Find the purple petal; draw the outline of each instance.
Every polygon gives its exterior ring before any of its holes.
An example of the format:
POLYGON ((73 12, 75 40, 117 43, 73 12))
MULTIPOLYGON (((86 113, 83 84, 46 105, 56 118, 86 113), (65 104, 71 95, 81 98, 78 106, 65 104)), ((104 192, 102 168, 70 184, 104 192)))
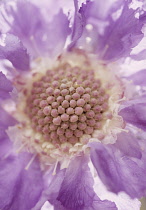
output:
MULTIPOLYGON (((82 35, 86 22, 86 18, 84 16, 84 12, 85 14, 84 8, 86 11, 86 7, 83 3, 82 6, 79 11, 78 6, 78 2, 79 1, 75 0, 74 1, 75 8, 74 21, 72 29, 72 41, 70 45, 69 44, 69 49, 71 49, 75 45, 77 41, 82 35)), ((87 2, 88 6, 91 2, 87 2)))
POLYGON ((0 157, 2 157, 7 154, 10 149, 12 148, 12 144, 9 139, 7 135, 6 130, 9 126, 12 126, 16 124, 16 120, 11 117, 6 111, 5 112, 1 106, 0 107, 0 146, 1 144, 0 149, 0 157))
POLYGON ((4 46, 0 46, 0 58, 3 59, 8 59, 13 65, 16 69, 24 71, 29 69, 29 57, 26 50, 23 45, 17 37, 11 34, 6 34, 6 36, 4 42, 4 46))
POLYGON ((4 157, 12 147, 12 141, 11 143, 6 133, 6 128, 7 130, 8 126, 12 126, 12 125, 16 124, 16 120, 13 119, 8 113, 4 111, 2 107, 0 105, 0 157, 4 157))
POLYGON ((17 157, 11 156, 8 158, 0 162, 0 208, 3 209, 13 209, 11 210, 19 209, 23 210, 30 209, 35 205, 39 198, 41 194, 43 185, 42 178, 42 174, 39 166, 37 160, 34 160, 28 170, 24 170, 26 165, 30 160, 31 156, 26 155, 22 154, 21 155, 17 157))
POLYGON ((54 16, 52 22, 51 21, 48 25, 47 23, 47 30, 46 35, 47 39, 46 41, 42 41, 43 49, 47 53, 52 56, 60 55, 58 54, 62 53, 62 51, 66 41, 67 36, 70 34, 69 22, 66 16, 67 15, 64 15, 62 10, 60 10, 59 13, 54 16), (47 47, 46 45, 47 43, 47 47))
POLYGON ((10 98, 10 94, 8 93, 12 92, 13 89, 12 84, 1 71, 0 74, 0 98, 5 99, 10 98))
POLYGON ((57 174, 53 176, 52 174, 52 179, 50 184, 48 188, 49 193, 48 195, 48 199, 51 204, 55 206, 61 206, 60 202, 57 199, 61 185, 62 185, 62 182, 64 178, 65 172, 65 170, 61 170, 57 172, 57 174))
POLYGON ((92 207, 87 207, 86 209, 86 207, 82 210, 98 210, 96 209, 101 210, 118 210, 116 206, 113 202, 106 200, 103 201, 101 200, 96 196, 93 198, 93 202, 92 207))
MULTIPOLYGON (((133 153, 131 152, 132 148, 129 151, 121 146, 122 143, 118 143, 114 145, 104 145, 100 143, 91 143, 91 159, 93 163, 93 164, 97 171, 100 178, 109 190, 115 193, 122 191, 126 192, 132 198, 140 198, 145 195, 146 189, 146 179, 145 175, 146 171, 145 163, 146 159, 144 155, 143 154, 141 159, 137 158, 133 158, 133 155, 137 149, 138 153, 142 153, 142 149, 140 147, 136 148, 136 146, 133 147, 134 149, 133 153)), ((137 140, 133 135, 133 138, 136 142, 137 140)), ((122 141, 122 138, 120 137, 119 141, 122 141)), ((125 135, 123 135, 123 140, 125 137, 125 135)), ((129 138, 127 138, 128 142, 129 138)))
MULTIPOLYGON (((75 45, 77 41, 81 36, 82 36, 83 30, 85 34, 85 27, 88 22, 88 19, 92 18, 101 19, 105 19, 109 13, 109 11, 112 5, 112 1, 111 0, 107 0, 103 2, 101 1, 97 1, 93 2, 89 1, 86 1, 86 5, 85 3, 82 4, 80 8, 78 8, 78 1, 76 0, 74 0, 75 8, 75 13, 74 22, 72 30, 72 42, 69 48, 71 48, 75 45)), ((83 35, 83 39, 84 37, 86 35, 83 35)), ((87 34, 86 34, 87 36, 89 35, 87 34)))
POLYGON ((98 41, 101 45, 97 46, 96 52, 101 53, 102 53, 102 59, 107 60, 113 60, 117 59, 121 57, 125 57, 129 55, 133 47, 135 47, 140 41, 143 37, 143 33, 141 31, 144 24, 142 20, 141 22, 140 19, 135 18, 135 13, 136 13, 133 9, 129 9, 127 2, 126 1, 121 15, 115 22, 114 20, 110 19, 110 23, 108 27, 106 27, 104 34, 99 36, 98 41))
POLYGON ((119 148, 121 152, 127 156, 134 157, 140 159, 141 159, 142 155, 141 151, 140 146, 131 132, 129 131, 128 133, 124 132, 119 134, 118 137, 117 142, 116 140, 115 146, 116 146, 118 150, 119 148))
POLYGON ((11 116, 0 106, 0 126, 3 126, 4 129, 7 129, 9 127, 7 126, 11 126, 15 124, 16 124, 16 120, 11 116))
POLYGON ((143 33, 141 31, 143 26, 145 22, 145 17, 144 19, 141 15, 139 19, 134 17, 136 12, 138 12, 132 9, 129 9, 129 1, 119 1, 112 4, 111 1, 107 1, 108 3, 105 8, 105 2, 96 1, 91 3, 89 0, 89 3, 83 6, 80 10, 81 15, 82 19, 86 24, 87 27, 89 23, 91 28, 85 27, 82 36, 78 41, 77 45, 81 46, 92 52, 97 53, 99 58, 108 61, 115 60, 129 55, 133 47, 136 46, 143 37, 143 33), (113 16, 121 7, 122 5, 123 9, 120 16, 115 19, 113 16), (89 44, 86 38, 90 37, 89 44), (104 9, 104 11, 101 15, 101 13, 104 9))
POLYGON ((145 49, 141 51, 137 54, 134 54, 130 55, 131 58, 138 61, 143 60, 145 60, 146 58, 146 50, 145 49))
POLYGON ((13 198, 15 187, 15 183, 17 182, 18 176, 20 172, 20 167, 17 162, 18 161, 12 158, 14 157, 10 157, 6 160, 0 161, 0 186, 1 184, 0 191, 0 208, 3 209, 8 206, 11 202, 13 198))
POLYGON ((121 181, 121 175, 119 169, 119 165, 118 168, 116 162, 114 159, 113 155, 109 153, 112 151, 108 151, 111 149, 107 146, 102 145, 104 144, 98 143, 95 143, 91 144, 91 159, 93 164, 97 171, 99 175, 99 176, 105 185, 109 187, 109 189, 115 193, 117 193, 124 190, 123 184, 121 181))
POLYGON ((60 203, 54 206, 54 210, 66 210, 68 209, 64 208, 60 203))
POLYGON ((146 76, 146 70, 142 70, 140 71, 136 72, 138 73, 133 74, 128 77, 129 80, 132 80, 135 85, 146 86, 146 78, 145 80, 146 76))
POLYGON ((69 167, 66 172, 66 174, 60 189, 59 194, 57 199, 60 201, 63 206, 69 209, 81 209, 86 206, 91 206, 93 201, 93 198, 95 194, 92 187, 93 186, 93 182, 87 163, 88 160, 85 158, 81 156, 76 158, 71 162, 71 163, 69 167))
MULTIPOLYGON (((114 210, 118 210, 114 203, 111 202, 106 200, 103 201, 99 200, 99 199, 96 195, 93 199, 93 201, 92 206, 89 207, 79 208, 79 210, 114 210)), ((72 208, 74 209, 70 208, 72 209, 64 208, 59 202, 56 206, 55 204, 54 210, 78 210, 77 208, 72 208)))
POLYGON ((115 202, 116 205, 118 210, 140 210, 141 204, 141 202, 137 199, 133 199, 129 197, 126 193, 122 192, 117 194, 117 195, 107 190, 106 186, 104 185, 98 176, 96 176, 95 181, 95 187, 94 187, 97 194, 102 200, 104 199, 108 199, 114 202, 115 202))
POLYGON ((22 41, 24 45, 32 55, 36 55, 37 54, 37 50, 35 45, 36 41, 35 35, 38 35, 38 32, 42 30, 43 30, 44 26, 43 23, 43 19, 39 9, 34 5, 29 2, 27 2, 23 0, 19 1, 16 1, 15 4, 15 8, 7 2, 4 3, 5 14, 2 13, 5 23, 9 25, 10 27, 9 32, 17 36, 22 41), (10 18, 10 16, 13 20, 12 22, 10 18))
MULTIPOLYGON (((106 209, 106 205, 107 205, 106 201, 101 202, 99 198, 96 195, 93 189, 93 179, 91 175, 90 170, 88 166, 88 158, 83 156, 78 156, 72 160, 69 166, 66 171, 65 177, 61 185, 61 186, 57 199, 62 205, 64 207, 67 209, 73 210, 96 209, 106 209), (94 200, 95 196, 97 197, 96 201, 97 201, 96 205, 94 200), (101 208, 101 204, 102 202, 102 206, 101 208)), ((113 203, 109 202, 109 206, 113 207, 113 209, 117 209, 113 203)))
POLYGON ((43 178, 44 179, 45 187, 43 191, 42 195, 38 202, 32 210, 36 210, 40 209, 47 200, 55 207, 53 208, 58 208, 60 210, 65 210, 63 206, 62 209, 61 209, 61 205, 62 206, 58 200, 55 199, 57 198, 60 188, 60 187, 64 178, 65 170, 59 170, 57 167, 57 171, 55 175, 53 174, 53 170, 50 171, 45 174, 43 178))
POLYGON ((119 113, 123 118, 126 122, 134 125, 141 129, 146 130, 146 96, 142 97, 138 98, 140 99, 135 100, 131 100, 130 103, 124 104, 119 113))
MULTIPOLYGON (((13 22, 12 23, 8 22, 11 26, 10 32, 19 37, 20 39, 28 50, 31 55, 35 57, 37 56, 50 55, 55 56, 53 55, 58 55, 62 50, 66 41, 67 36, 70 32, 69 26, 69 22, 67 17, 63 12, 61 9, 56 15, 52 14, 51 9, 50 7, 43 8, 45 6, 41 5, 39 6, 43 6, 40 8, 33 4, 27 1, 17 1, 16 4, 16 9, 6 3, 5 6, 6 13, 13 18, 13 22), (47 13, 47 18, 45 17, 45 13, 47 13), (43 11, 46 10, 45 12, 43 11)), ((9 19, 6 20, 9 21, 9 19)))
MULTIPOLYGON (((9 139, 8 136, 4 135, 2 137, 1 132, 0 130, 0 158, 4 159, 2 158, 4 158, 10 154, 12 150, 12 143, 9 139)), ((0 129, 4 129, 1 127, 0 125, 0 129)))

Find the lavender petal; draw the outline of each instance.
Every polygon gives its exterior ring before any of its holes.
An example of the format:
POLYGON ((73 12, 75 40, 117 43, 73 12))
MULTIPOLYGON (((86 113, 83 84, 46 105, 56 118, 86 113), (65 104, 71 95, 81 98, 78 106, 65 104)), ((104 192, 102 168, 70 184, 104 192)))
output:
MULTIPOLYGON (((94 166, 95 167, 100 178, 107 188, 109 190, 117 194, 119 192, 123 191, 128 194, 131 198, 140 198, 145 195, 146 187, 146 179, 144 174, 146 173, 145 160, 146 158, 144 154, 144 151, 142 151, 141 146, 132 145, 132 140, 128 144, 133 146, 131 147, 128 152, 128 148, 124 148, 124 146, 121 146, 122 142, 118 142, 124 140, 127 135, 127 142, 128 141, 129 141, 129 135, 131 134, 124 134, 122 140, 122 136, 120 136, 117 143, 113 145, 104 145, 100 143, 91 143, 91 159, 94 166), (136 151, 137 151, 139 155, 135 155, 136 151), (133 153, 132 151, 133 148, 133 153)), ((130 138, 133 138, 133 141, 138 141, 135 136, 131 136, 130 138)))
POLYGON ((119 1, 115 3, 108 1, 107 8, 105 6, 105 2, 95 1, 96 2, 88 2, 87 0, 87 4, 82 6, 80 13, 82 18, 80 22, 81 24, 83 21, 85 26, 82 35, 82 37, 78 39, 74 45, 83 47, 89 51, 93 53, 97 53, 99 58, 107 62, 116 60, 130 55, 132 48, 136 46, 140 42, 143 37, 142 28, 145 22, 146 21, 144 17, 145 13, 138 18, 134 17, 137 11, 129 7, 131 1, 119 1), (119 17, 113 18, 113 14, 122 8, 123 7, 122 11, 119 17), (101 14, 101 11, 105 11, 101 14), (87 38, 90 37, 90 40, 87 38))
POLYGON ((146 50, 145 49, 136 54, 131 54, 130 57, 135 60, 140 61, 141 60, 145 60, 146 58, 146 50))
POLYGON ((23 45, 17 37, 11 34, 6 34, 6 37, 4 42, 4 46, 0 46, 0 59, 8 59, 13 65, 16 69, 22 71, 29 70, 29 55, 28 55, 26 50, 23 45))
POLYGON ((48 7, 44 8, 43 4, 42 2, 42 7, 40 8, 36 5, 28 1, 20 0, 22 1, 16 1, 15 5, 16 9, 9 5, 8 1, 4 5, 6 14, 12 17, 14 21, 10 22, 10 18, 5 17, 6 21, 6 23, 9 22, 10 28, 9 32, 19 37, 19 38, 27 49, 31 56, 34 57, 46 56, 50 55, 52 56, 60 54, 64 46, 67 37, 70 32, 69 23, 67 16, 65 15, 61 9, 60 10, 56 15, 52 14, 51 8, 48 7), (47 13, 47 18, 46 18, 44 13, 47 13), (43 11, 46 10, 45 12, 43 11))
POLYGON ((39 167, 37 160, 36 161, 35 159, 27 171, 25 168, 26 164, 30 161, 31 156, 23 153, 17 157, 13 156, 9 156, 7 159, 0 161, 0 186, 1 184, 0 193, 0 208, 3 209, 19 209, 23 210, 30 209, 35 205, 39 198, 43 189, 42 174, 39 167))
POLYGON ((121 108, 120 112, 119 113, 127 123, 133 124, 135 126, 141 129, 146 130, 146 96, 142 96, 137 99, 129 101, 129 102, 124 104, 121 108))
POLYGON ((120 58, 123 57, 129 56, 132 49, 134 47, 140 42, 143 37, 143 33, 141 31, 145 21, 141 21, 141 19, 139 19, 135 18, 135 15, 136 11, 132 9, 129 9, 129 5, 125 0, 125 5, 122 6, 124 6, 120 17, 115 21, 110 18, 110 22, 109 26, 107 26, 105 30, 104 35, 99 35, 98 41, 101 45, 97 46, 96 52, 102 53, 102 59, 107 60, 115 60, 120 58))
POLYGON ((13 89, 12 84, 1 71, 0 73, 0 97, 1 99, 5 99, 10 98, 10 93, 13 89))
MULTIPOLYGON (((102 209, 107 209, 106 207, 107 203, 106 201, 102 201, 102 203, 100 200, 96 195, 93 189, 93 179, 90 172, 88 165, 88 157, 80 156, 79 156, 72 160, 69 166, 66 171, 65 177, 61 185, 61 186, 57 199, 62 205, 64 207, 67 209, 73 210, 77 210, 102 209), (97 198, 95 202, 95 197, 97 197, 97 198)), ((113 207, 113 209, 117 209, 113 203, 109 202, 109 206, 113 207)))
POLYGON ((145 70, 138 71, 138 72, 133 74, 128 77, 127 78, 127 79, 132 80, 135 85, 146 86, 146 79, 145 81, 146 75, 146 70, 144 69, 145 70))

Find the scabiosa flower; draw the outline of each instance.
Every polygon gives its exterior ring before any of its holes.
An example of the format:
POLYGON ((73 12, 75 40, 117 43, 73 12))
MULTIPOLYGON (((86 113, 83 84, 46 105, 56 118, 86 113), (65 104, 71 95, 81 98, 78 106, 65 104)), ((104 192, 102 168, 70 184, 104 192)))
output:
POLYGON ((144 132, 146 128, 146 104, 145 83, 146 70, 140 70, 131 75, 127 67, 123 72, 121 66, 127 62, 127 56, 132 64, 132 59, 140 60, 143 56, 143 51, 136 56, 131 54, 132 49, 144 38, 145 9, 141 1, 135 2, 123 0, 113 2, 109 0, 103 1, 87 1, 81 4, 75 0, 67 3, 59 1, 44 1, 40 2, 19 0, 14 1, 8 0, 1 2, 0 18, 1 28, 0 56, 1 60, 0 85, 0 97, 1 101, 0 112, 0 126, 1 130, 0 137, 0 155, 1 159, 0 166, 0 209, 39 210, 47 200, 56 210, 93 210, 140 209, 140 203, 136 200, 146 195, 146 156, 145 152, 146 144, 146 138, 144 132), (105 195, 107 190, 116 195, 125 192, 128 196, 128 200, 135 205, 128 204, 121 207, 120 202, 105 195), (100 190, 101 184, 102 180, 102 190, 100 190))

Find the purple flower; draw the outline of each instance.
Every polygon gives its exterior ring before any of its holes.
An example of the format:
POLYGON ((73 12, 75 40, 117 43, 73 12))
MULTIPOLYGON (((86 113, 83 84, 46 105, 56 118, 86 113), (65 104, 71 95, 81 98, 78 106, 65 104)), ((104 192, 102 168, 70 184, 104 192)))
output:
POLYGON ((130 0, 122 0, 114 2, 110 0, 102 1, 87 1, 81 4, 76 0, 65 3, 61 1, 41 1, 8 0, 0 2, 0 18, 1 27, 0 34, 0 55, 1 61, 0 84, 0 159, 0 209, 7 210, 40 210, 47 201, 56 210, 126 210, 140 209, 139 199, 146 196, 146 138, 145 134, 146 126, 146 101, 145 82, 146 72, 144 68, 139 69, 134 73, 131 69, 134 63, 145 59, 144 53, 146 49, 142 49, 140 53, 134 55, 133 50, 144 38, 144 28, 146 20, 146 12, 142 2, 137 0, 135 4, 130 0), (125 203, 122 206, 120 200, 125 203))

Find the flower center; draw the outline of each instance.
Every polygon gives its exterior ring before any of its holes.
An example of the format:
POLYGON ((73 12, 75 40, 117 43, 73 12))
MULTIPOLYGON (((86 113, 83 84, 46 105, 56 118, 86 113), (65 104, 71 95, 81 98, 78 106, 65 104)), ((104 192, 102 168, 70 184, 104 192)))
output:
POLYGON ((108 106, 108 100, 109 96, 102 87, 101 81, 95 78, 94 71, 92 70, 84 70, 79 67, 75 67, 67 66, 69 67, 59 66, 52 71, 48 70, 45 76, 33 83, 32 89, 30 94, 27 99, 27 107, 26 112, 29 117, 31 121, 32 128, 36 131, 41 133, 46 141, 50 142, 54 144, 60 144, 66 142, 73 144, 79 142, 81 137, 85 134, 92 135, 94 131, 101 128, 101 122, 103 119, 103 112, 107 110, 108 106))

